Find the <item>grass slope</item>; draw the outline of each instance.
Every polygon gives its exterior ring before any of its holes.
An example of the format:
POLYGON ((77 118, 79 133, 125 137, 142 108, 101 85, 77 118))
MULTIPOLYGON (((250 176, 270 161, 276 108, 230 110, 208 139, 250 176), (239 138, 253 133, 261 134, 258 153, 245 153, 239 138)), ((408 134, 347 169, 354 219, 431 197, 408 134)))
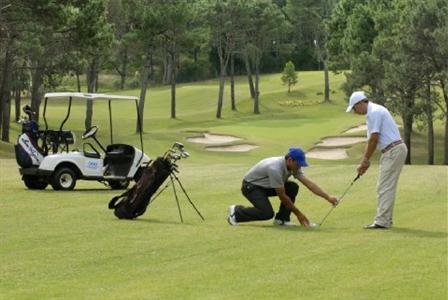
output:
MULTIPOLYGON (((169 90, 165 87, 149 89, 145 111, 145 151, 152 157, 162 154, 176 139, 183 142, 191 155, 190 159, 180 162, 180 177, 189 194, 206 219, 203 223, 182 195, 180 200, 185 223, 181 225, 172 191, 168 189, 152 204, 144 216, 134 221, 118 221, 107 208, 108 200, 118 194, 94 182, 79 182, 75 191, 63 193, 50 190, 30 191, 25 189, 11 155, 11 145, 0 145, 0 255, 0 299, 315 299, 447 299, 447 168, 443 166, 405 166, 399 184, 395 215, 395 227, 388 231, 364 231, 361 226, 370 222, 375 214, 375 188, 378 171, 377 163, 352 188, 341 205, 334 211, 322 228, 313 230, 275 227, 269 222, 257 222, 231 227, 226 222, 227 207, 234 203, 249 205, 239 191, 241 178, 252 164, 264 157, 283 154, 290 145, 299 145, 307 149, 324 136, 337 135, 347 128, 362 123, 365 118, 344 113, 346 104, 342 93, 334 88, 333 103, 317 105, 323 75, 318 72, 301 72, 299 84, 289 96, 280 82, 279 74, 262 77, 261 115, 254 116, 244 77, 239 79, 237 87, 238 112, 231 112, 227 102, 221 121, 214 118, 217 90, 215 81, 180 85, 178 91, 178 119, 169 119, 169 90), (217 153, 204 151, 203 146, 189 143, 184 139, 195 130, 239 135, 249 142, 261 147, 248 153, 217 153), (294 106, 300 101, 304 106, 294 106)), ((340 195, 354 177, 356 164, 364 146, 358 145, 349 149, 350 159, 332 162, 311 159, 306 174, 330 193, 340 195)), ((132 105, 119 104, 113 107, 116 136, 127 142, 137 142, 132 105)), ((312 221, 319 222, 331 207, 305 189, 301 189, 298 205, 312 221)), ((94 104, 94 123, 100 126, 99 138, 107 143, 107 113, 103 104, 94 104)), ((66 127, 76 131, 79 147, 85 106, 78 103, 72 110, 72 118, 66 127)), ((413 136, 416 146, 413 156, 415 162, 424 163, 425 138, 422 132, 413 136)), ((436 162, 441 162, 443 125, 436 124, 436 162)), ((48 109, 49 116, 62 120, 65 115, 65 103, 57 103, 48 109)), ((332 83, 335 88, 342 82, 342 77, 332 76, 332 83)), ((19 125, 13 124, 12 137, 19 133, 19 125)), ((139 95, 137 89, 123 94, 139 95)), ((278 199, 271 199, 275 208, 279 203, 278 199)))

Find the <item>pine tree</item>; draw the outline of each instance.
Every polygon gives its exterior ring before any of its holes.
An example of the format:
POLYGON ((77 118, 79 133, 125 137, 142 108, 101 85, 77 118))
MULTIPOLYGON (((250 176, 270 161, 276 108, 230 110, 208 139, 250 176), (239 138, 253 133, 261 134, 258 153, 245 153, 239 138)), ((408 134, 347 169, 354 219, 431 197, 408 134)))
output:
POLYGON ((295 85, 298 82, 297 77, 298 77, 296 72, 295 70, 295 66, 292 61, 288 61, 285 65, 284 70, 283 70, 281 79, 283 83, 288 85, 288 93, 290 93, 291 86, 295 85))

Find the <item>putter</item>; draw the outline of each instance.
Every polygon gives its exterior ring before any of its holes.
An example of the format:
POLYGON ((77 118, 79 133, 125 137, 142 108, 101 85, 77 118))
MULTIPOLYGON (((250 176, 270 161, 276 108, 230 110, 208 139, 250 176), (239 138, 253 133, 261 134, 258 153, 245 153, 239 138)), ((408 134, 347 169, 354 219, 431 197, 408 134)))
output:
POLYGON ((316 227, 321 227, 324 222, 330 214, 342 201, 344 197, 348 191, 354 183, 354 182, 360 178, 360 177, 359 173, 356 177, 350 184, 344 192, 340 197, 338 200, 337 204, 333 205, 333 206, 325 216, 322 220, 316 227))

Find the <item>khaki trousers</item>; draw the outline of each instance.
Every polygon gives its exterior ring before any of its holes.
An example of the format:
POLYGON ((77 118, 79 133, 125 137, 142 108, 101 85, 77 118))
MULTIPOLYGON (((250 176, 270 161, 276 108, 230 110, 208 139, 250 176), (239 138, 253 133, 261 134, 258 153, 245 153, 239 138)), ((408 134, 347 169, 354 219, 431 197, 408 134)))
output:
POLYGON ((379 176, 377 186, 377 213, 375 219, 376 224, 386 227, 391 227, 393 223, 392 219, 398 180, 408 152, 406 145, 403 143, 394 147, 381 155, 379 167, 379 176))

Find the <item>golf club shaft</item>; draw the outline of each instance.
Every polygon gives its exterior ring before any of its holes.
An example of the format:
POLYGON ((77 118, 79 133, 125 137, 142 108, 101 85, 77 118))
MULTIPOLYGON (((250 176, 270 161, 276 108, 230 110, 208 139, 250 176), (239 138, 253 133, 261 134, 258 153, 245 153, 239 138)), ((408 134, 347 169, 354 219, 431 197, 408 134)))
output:
POLYGON ((344 192, 340 197, 338 200, 337 204, 332 207, 319 224, 319 227, 322 226, 322 225, 326 219, 330 214, 342 201, 344 197, 348 191, 354 183, 354 182, 360 178, 360 174, 357 175, 357 176, 350 184, 344 192))

